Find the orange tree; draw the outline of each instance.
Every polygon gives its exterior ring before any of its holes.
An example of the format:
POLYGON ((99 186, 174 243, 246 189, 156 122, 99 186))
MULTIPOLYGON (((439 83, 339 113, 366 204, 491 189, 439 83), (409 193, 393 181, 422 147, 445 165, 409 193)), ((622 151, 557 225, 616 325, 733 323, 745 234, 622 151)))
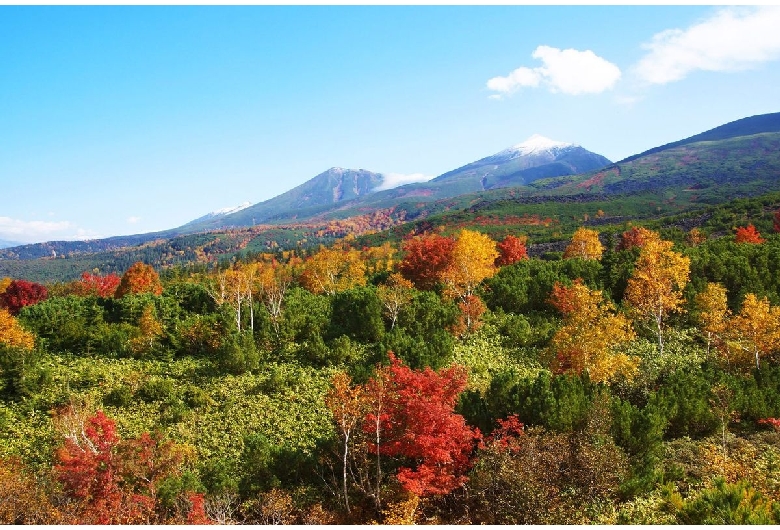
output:
POLYGON ((139 261, 135 263, 124 273, 114 294, 115 298, 120 298, 128 294, 151 293, 157 295, 162 294, 163 288, 159 276, 152 266, 139 261))

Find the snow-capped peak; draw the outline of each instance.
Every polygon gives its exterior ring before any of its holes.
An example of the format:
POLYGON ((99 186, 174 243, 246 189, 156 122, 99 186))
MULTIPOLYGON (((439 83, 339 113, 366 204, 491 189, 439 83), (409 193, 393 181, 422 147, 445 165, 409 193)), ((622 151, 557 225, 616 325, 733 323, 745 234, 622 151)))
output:
POLYGON ((215 217, 227 215, 237 212, 246 208, 252 205, 252 202, 247 201, 238 206, 223 208, 209 213, 208 216, 215 217))
POLYGON ((541 152, 554 150, 556 148, 561 148, 570 147, 574 145, 569 143, 561 142, 553 140, 538 134, 534 134, 525 141, 506 150, 508 151, 515 152, 522 156, 528 155, 541 152))

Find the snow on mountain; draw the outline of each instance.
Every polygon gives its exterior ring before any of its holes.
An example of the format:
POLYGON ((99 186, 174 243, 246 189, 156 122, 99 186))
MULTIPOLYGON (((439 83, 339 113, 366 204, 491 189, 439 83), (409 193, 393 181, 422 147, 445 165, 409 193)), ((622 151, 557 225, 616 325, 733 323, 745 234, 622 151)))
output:
POLYGON ((553 140, 538 134, 534 134, 524 142, 513 146, 498 154, 512 154, 516 156, 524 156, 542 154, 548 152, 553 153, 564 148, 573 147, 578 147, 577 145, 553 140))
POLYGON ((251 202, 247 201, 238 206, 228 207, 213 211, 190 222, 183 226, 191 225, 199 222, 206 221, 217 218, 226 216, 237 212, 247 208, 253 204, 251 202))
POLYGON ((237 212, 246 208, 252 205, 252 202, 247 201, 238 206, 224 208, 209 213, 207 216, 214 217, 222 216, 231 214, 237 212))

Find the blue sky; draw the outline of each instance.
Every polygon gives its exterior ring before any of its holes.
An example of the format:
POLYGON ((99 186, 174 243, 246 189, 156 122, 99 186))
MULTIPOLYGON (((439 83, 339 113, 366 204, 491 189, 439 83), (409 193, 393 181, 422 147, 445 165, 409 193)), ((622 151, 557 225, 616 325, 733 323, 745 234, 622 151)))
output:
POLYGON ((176 227, 215 209, 269 199, 332 167, 359 168, 396 175, 435 176, 518 143, 535 133, 579 145, 615 160, 747 116, 780 111, 780 10, 776 8, 681 6, 493 6, 288 6, 186 7, 138 6, 0 6, 0 240, 27 242, 134 234, 176 227))

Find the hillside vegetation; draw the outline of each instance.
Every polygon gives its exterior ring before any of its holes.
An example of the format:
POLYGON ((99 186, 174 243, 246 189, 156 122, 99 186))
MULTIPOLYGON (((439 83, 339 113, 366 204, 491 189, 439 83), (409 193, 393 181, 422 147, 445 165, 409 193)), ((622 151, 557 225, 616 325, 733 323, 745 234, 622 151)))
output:
POLYGON ((510 199, 479 204, 358 240, 353 234, 311 251, 262 252, 250 239, 230 260, 193 267, 153 268, 138 261, 119 275, 87 270, 76 280, 39 284, 12 277, 0 281, 0 521, 7 523, 371 523, 507 524, 638 523, 777 523, 780 519, 780 238, 779 196, 772 195, 651 221, 644 227, 616 215, 621 203, 568 203, 569 216, 548 220, 542 205, 520 214, 510 199))

